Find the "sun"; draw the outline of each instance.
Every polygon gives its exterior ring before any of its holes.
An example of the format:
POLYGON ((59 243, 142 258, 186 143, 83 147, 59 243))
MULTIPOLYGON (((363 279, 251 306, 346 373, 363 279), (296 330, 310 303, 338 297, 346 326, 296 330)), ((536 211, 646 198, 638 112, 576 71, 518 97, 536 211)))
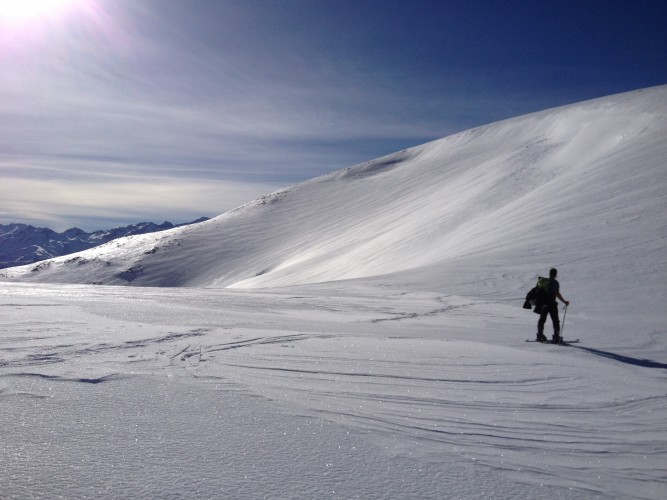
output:
POLYGON ((74 4, 82 2, 79 0, 0 0, 0 24, 9 25, 19 25, 32 22, 44 21, 65 15, 74 4))

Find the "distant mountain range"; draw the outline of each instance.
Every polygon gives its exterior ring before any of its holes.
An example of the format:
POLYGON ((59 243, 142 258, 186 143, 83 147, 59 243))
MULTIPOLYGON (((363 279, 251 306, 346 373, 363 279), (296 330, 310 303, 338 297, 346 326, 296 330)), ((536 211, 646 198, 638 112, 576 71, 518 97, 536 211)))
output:
POLYGON ((145 222, 107 230, 101 230, 89 233, 75 227, 60 233, 48 228, 37 228, 30 225, 13 223, 5 225, 0 224, 0 269, 10 267, 25 265, 51 258, 78 252, 100 245, 121 237, 157 232, 201 222, 208 220, 205 216, 192 222, 176 225, 166 221, 159 225, 151 222, 145 222))

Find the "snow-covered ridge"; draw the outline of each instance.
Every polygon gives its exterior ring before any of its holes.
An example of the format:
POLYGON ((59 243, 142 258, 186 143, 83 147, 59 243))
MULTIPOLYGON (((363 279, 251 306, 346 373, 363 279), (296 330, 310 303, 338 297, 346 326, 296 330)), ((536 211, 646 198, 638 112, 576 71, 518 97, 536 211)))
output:
POLYGON ((494 268, 519 259, 525 265, 541 266, 564 263, 585 268, 591 278, 604 274, 603 266, 624 264, 639 279, 655 279, 656 266, 664 270, 659 250, 664 248, 667 175, 663 159, 667 157, 667 85, 562 107, 507 120, 468 131, 314 179, 266 196, 207 222, 154 234, 124 238, 79 254, 3 271, 0 278, 23 281, 244 288, 269 287, 369 277, 404 271, 439 272, 472 258, 494 268), (590 256, 590 247, 614 254, 614 263, 590 256), (655 266, 641 267, 648 251, 655 266))

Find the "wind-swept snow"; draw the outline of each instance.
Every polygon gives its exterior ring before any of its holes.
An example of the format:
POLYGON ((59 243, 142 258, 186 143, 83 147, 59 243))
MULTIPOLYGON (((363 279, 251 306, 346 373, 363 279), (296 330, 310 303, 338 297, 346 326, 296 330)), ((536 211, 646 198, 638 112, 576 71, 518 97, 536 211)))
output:
POLYGON ((1 272, 6 280, 45 282, 0 284, 0 468, 0 496, 121 496, 274 498, 664 498, 667 494, 667 394, 666 229, 667 86, 541 112, 472 130, 288 188, 207 222, 154 235, 130 237, 75 255, 1 272), (563 336, 583 341, 570 347, 523 342, 534 335, 537 316, 521 308, 526 291, 552 266, 558 267, 563 295, 570 301, 563 336), (152 285, 148 288, 90 286, 94 283, 152 285))
POLYGON ((0 284, 0 354, 0 459, 2 496, 289 498, 663 498, 667 488, 663 470, 667 454, 665 410, 666 354, 664 331, 651 331, 654 325, 638 322, 632 331, 595 336, 585 313, 569 312, 565 329, 585 339, 579 348, 524 343, 532 331, 535 315, 495 296, 474 298, 404 290, 385 283, 341 282, 337 285, 254 292, 217 290, 0 284))
POLYGON ((5 272, 6 277, 32 281, 122 284, 158 286, 205 286, 250 288, 280 286, 373 276, 434 265, 440 269, 452 262, 472 256, 484 262, 522 258, 529 266, 583 260, 588 270, 599 261, 586 259, 593 249, 611 249, 617 259, 639 272, 635 249, 655 243, 656 235, 664 234, 666 131, 667 88, 659 87, 537 113, 475 129, 306 182, 262 198, 211 221, 158 234, 121 239, 91 251, 5 272))

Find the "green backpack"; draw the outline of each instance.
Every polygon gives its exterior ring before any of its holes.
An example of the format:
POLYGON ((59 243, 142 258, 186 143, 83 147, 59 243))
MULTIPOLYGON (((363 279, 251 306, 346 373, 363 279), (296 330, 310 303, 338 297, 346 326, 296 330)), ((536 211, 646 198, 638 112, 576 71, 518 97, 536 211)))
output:
POLYGON ((523 308, 526 309, 530 309, 534 307, 534 312, 538 314, 542 311, 542 306, 547 303, 549 297, 550 279, 551 278, 539 277, 536 286, 528 292, 523 308))
POLYGON ((543 277, 538 277, 536 288, 537 291, 536 296, 536 302, 538 306, 543 305, 549 302, 550 297, 551 293, 551 279, 543 277))
POLYGON ((540 277, 539 276, 537 282, 536 286, 538 290, 538 293, 542 293, 546 296, 548 295, 549 291, 550 282, 550 278, 540 277))

